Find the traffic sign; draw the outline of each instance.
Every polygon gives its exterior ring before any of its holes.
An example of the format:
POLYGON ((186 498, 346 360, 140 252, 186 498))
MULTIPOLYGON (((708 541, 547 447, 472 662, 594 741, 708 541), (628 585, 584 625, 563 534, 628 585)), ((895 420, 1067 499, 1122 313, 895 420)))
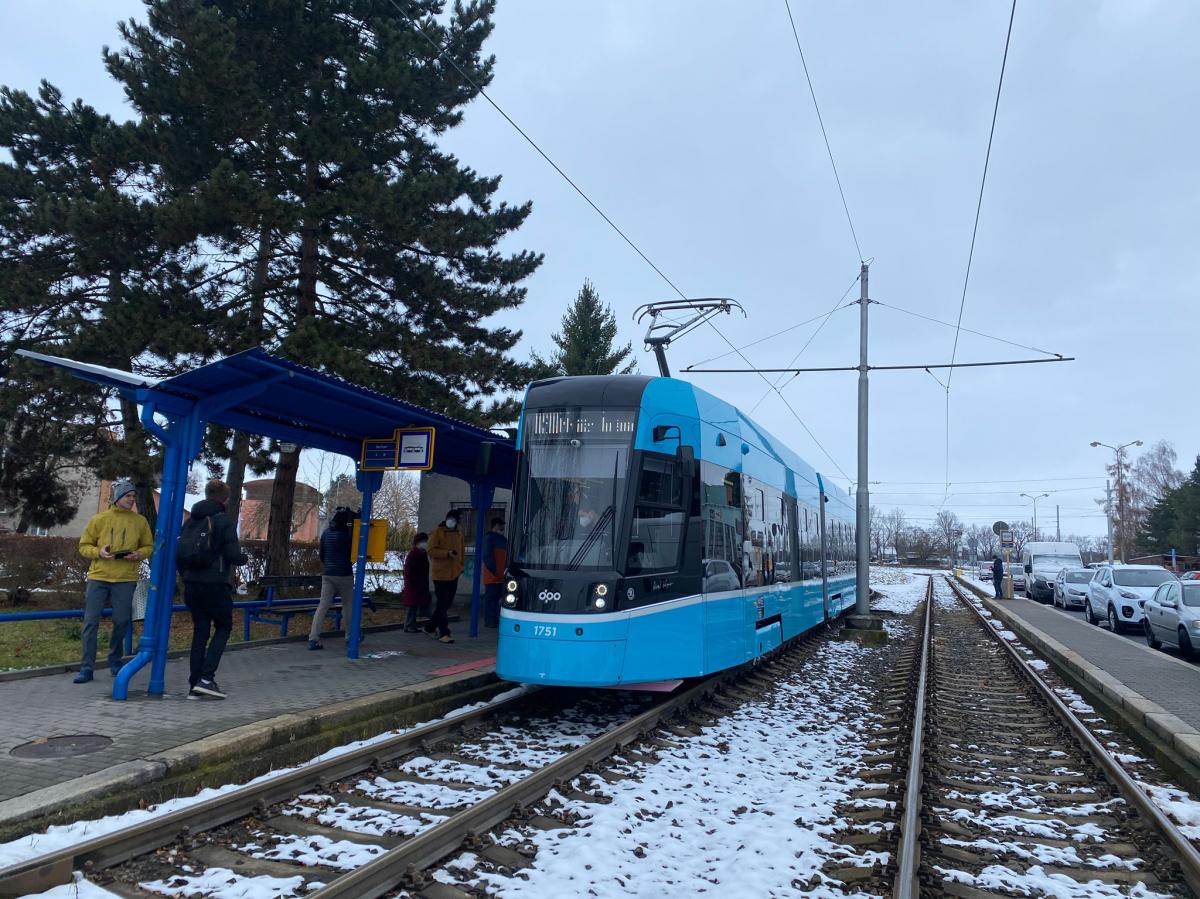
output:
POLYGON ((430 427, 414 428, 397 429, 394 435, 398 448, 398 457, 397 468, 404 470, 430 470, 433 465, 433 458, 436 429, 430 427))
POLYGON ((999 533, 1001 547, 1007 549, 1014 547, 1015 543, 1013 531, 1011 530, 1001 530, 999 533))
POLYGON ((994 533, 998 536, 1004 531, 1009 530, 1009 525, 1001 520, 995 522, 992 528, 994 533))

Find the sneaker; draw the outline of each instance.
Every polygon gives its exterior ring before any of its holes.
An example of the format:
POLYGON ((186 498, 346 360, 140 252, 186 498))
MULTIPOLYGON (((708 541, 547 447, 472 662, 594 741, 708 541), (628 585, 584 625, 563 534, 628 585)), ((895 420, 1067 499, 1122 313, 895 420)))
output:
POLYGON ((453 637, 447 634, 438 638, 441 643, 449 644, 454 643, 453 637))
POLYGON ((321 650, 324 648, 322 643, 318 640, 310 640, 308 644, 308 649, 311 651, 317 650, 321 650))
POLYGON ((191 687, 186 697, 189 700, 197 700, 201 699, 201 694, 197 692, 195 688, 191 687))
POLYGON ((434 639, 439 639, 439 636, 436 630, 425 629, 423 632, 428 636, 434 639))
POLYGON ((419 633, 420 629, 414 626, 412 627, 404 627, 404 633, 419 633))
POLYGON ((210 696, 218 699, 222 699, 226 698, 226 694, 220 689, 215 680, 209 679, 200 679, 192 689, 192 693, 197 693, 206 696, 210 696))
POLYGON ((82 684, 90 682, 93 680, 93 672, 89 670, 80 670, 72 682, 78 684, 82 684))

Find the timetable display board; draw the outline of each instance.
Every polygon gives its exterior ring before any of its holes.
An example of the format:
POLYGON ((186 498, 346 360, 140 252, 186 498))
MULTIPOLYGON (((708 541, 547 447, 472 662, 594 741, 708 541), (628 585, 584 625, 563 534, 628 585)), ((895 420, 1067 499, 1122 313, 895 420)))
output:
POLYGON ((530 437, 547 439, 589 436, 632 436, 636 426, 637 409, 606 410, 577 408, 573 409, 539 410, 527 412, 525 420, 526 432, 530 437))
POLYGON ((368 438, 363 440, 359 469, 365 471, 409 470, 416 471, 430 470, 433 466, 436 429, 431 427, 397 428, 390 438, 368 438))

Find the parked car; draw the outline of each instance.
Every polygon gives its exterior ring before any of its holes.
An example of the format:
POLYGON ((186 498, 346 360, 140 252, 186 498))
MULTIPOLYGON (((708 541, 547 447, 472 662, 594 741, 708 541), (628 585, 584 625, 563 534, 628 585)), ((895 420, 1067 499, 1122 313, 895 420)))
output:
POLYGON ((1179 579, 1182 581, 1191 580, 1200 580, 1200 571, 1186 571, 1179 575, 1179 579))
POLYGON ((1151 648, 1159 648, 1163 642, 1178 646, 1181 655, 1189 659, 1194 658, 1196 645, 1200 645, 1200 582, 1193 578, 1183 582, 1169 581, 1159 586, 1151 598, 1145 602, 1143 625, 1146 641, 1151 648))
POLYGON ((979 561, 977 565, 977 578, 990 583, 993 580, 992 565, 991 561, 979 561))
POLYGON ((1082 567, 1082 558, 1077 545, 1069 542, 1041 541, 1031 541, 1022 546, 1021 559, 1021 568, 1025 575, 1025 593, 1028 598, 1042 602, 1051 601, 1055 594, 1054 587, 1056 575, 1065 567, 1082 567))
POLYGON ((1087 596, 1087 586, 1095 572, 1085 568, 1077 567, 1075 568, 1065 568, 1060 571, 1054 582, 1053 604, 1066 609, 1081 608, 1086 604, 1087 596))
POLYGON ((1126 625, 1139 625, 1143 617, 1143 605, 1161 584, 1177 580, 1172 572, 1159 565, 1106 565, 1097 569, 1088 584, 1088 596, 1085 605, 1085 618, 1089 623, 1096 624, 1106 620, 1112 632, 1118 632, 1126 625))
POLYGON ((1010 574, 1012 579, 1012 588, 1014 597, 1025 590, 1026 582, 1025 575, 1018 560, 1014 560, 1005 566, 1006 574, 1010 574))

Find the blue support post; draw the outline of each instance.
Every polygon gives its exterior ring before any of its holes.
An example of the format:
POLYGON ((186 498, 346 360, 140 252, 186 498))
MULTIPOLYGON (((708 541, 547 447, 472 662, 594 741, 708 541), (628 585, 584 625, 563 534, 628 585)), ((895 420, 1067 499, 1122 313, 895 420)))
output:
POLYGON ((371 514, 373 495, 382 485, 383 471, 358 471, 356 478, 357 487, 363 494, 359 540, 356 557, 354 589, 351 611, 347 627, 347 658, 358 659, 361 636, 361 620, 371 514))
POLYGON ((475 559, 472 583, 472 591, 470 609, 469 636, 475 639, 478 635, 478 625, 480 606, 480 593, 483 565, 483 542, 488 529, 487 515, 491 508, 494 495, 494 487, 489 484, 472 483, 470 486, 472 506, 476 517, 475 540, 475 559))
POLYGON ((152 664, 148 693, 161 696, 165 687, 165 673, 176 584, 175 545, 183 513, 188 465, 198 453, 205 425, 195 407, 187 417, 174 418, 166 429, 154 420, 155 407, 152 400, 139 396, 143 406, 141 420, 146 429, 160 439, 165 447, 163 479, 158 512, 146 614, 137 654, 122 668, 113 684, 112 699, 119 701, 127 700, 130 679, 148 663, 152 664))

